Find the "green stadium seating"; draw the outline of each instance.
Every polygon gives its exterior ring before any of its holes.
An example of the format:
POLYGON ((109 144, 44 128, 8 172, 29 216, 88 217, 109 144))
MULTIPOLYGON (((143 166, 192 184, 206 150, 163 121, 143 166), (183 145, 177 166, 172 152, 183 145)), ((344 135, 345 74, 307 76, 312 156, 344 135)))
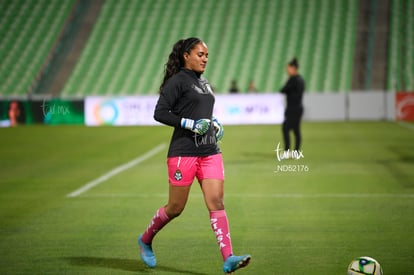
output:
MULTIPOLYGON (((78 62, 62 92, 62 96, 156 94, 162 77, 163 66, 174 42, 182 37, 199 36, 208 43, 211 58, 205 75, 219 93, 226 93, 232 79, 237 80, 240 90, 245 93, 250 80, 254 81, 260 93, 278 91, 286 80, 285 63, 295 55, 299 58, 300 70, 306 81, 308 92, 334 92, 349 91, 351 87, 356 23, 358 11, 358 0, 343 0, 339 1, 323 0, 310 1, 306 0, 246 0, 242 1, 216 0, 205 1, 183 0, 157 1, 151 0, 106 0, 99 17, 78 62)), ((26 94, 50 51, 75 1, 41 0, 1 0, 0 8, 0 96, 21 96, 26 94)), ((414 90, 414 27, 414 2, 409 0, 392 0, 391 13, 387 85, 388 90, 414 90)))
POLYGON ((21 0, 17 1, 11 0, 1 0, 0 4, 0 96, 25 96, 57 38, 70 11, 75 0, 58 1, 60 0, 21 0))
POLYGON ((358 11, 358 0, 333 1, 329 0, 291 0, 246 0, 242 1, 216 0, 205 1, 183 0, 156 1, 151 0, 106 0, 89 39, 76 66, 62 92, 62 96, 157 94, 162 77, 164 65, 174 42, 181 38, 192 36, 199 36, 209 45, 210 61, 205 75, 219 93, 226 93, 232 79, 237 80, 241 92, 246 92, 249 80, 254 81, 259 91, 264 92, 278 91, 286 80, 285 65, 291 57, 298 56, 301 67, 301 72, 307 82, 307 92, 326 92, 349 91, 351 86, 356 22, 358 11))
POLYGON ((401 91, 414 91, 414 57, 413 53, 414 49, 414 1, 406 0, 393 0, 391 3, 390 41, 389 47, 388 76, 387 86, 388 90, 401 91))

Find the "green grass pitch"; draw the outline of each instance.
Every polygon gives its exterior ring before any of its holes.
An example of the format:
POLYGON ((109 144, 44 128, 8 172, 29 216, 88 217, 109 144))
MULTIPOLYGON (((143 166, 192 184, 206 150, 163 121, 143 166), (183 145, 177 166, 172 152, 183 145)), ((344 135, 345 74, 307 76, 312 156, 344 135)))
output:
MULTIPOLYGON (((252 255, 251 265, 236 274, 346 274, 348 264, 358 256, 370 256, 380 261, 385 274, 414 274, 414 129, 390 122, 340 122, 336 123, 303 123, 303 159, 277 162, 275 151, 278 142, 282 142, 280 126, 227 126, 221 146, 225 163, 225 202, 230 224, 234 250, 236 254, 248 253, 252 255), (275 172, 279 164, 285 167, 307 167, 308 171, 275 172)), ((159 265, 153 270, 145 268, 139 259, 136 236, 145 229, 155 210, 167 201, 166 149, 143 162, 114 176, 76 197, 70 198, 65 196, 114 168, 136 158, 162 143, 168 144, 172 129, 168 127, 108 127, 90 128, 78 126, 28 126, 0 130, 0 274, 221 274, 222 262, 198 184, 194 184, 187 207, 181 216, 165 227, 153 242, 159 265)))

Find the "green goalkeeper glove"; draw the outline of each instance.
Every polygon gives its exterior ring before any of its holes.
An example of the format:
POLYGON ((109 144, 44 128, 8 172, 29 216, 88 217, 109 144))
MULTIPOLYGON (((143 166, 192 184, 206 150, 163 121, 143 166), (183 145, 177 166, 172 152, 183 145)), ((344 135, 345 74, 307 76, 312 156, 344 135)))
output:
POLYGON ((208 130, 209 129, 211 120, 209 119, 200 119, 195 121, 191 119, 183 118, 181 120, 181 127, 189 130, 200 135, 204 135, 208 130))
POLYGON ((224 132, 224 128, 221 123, 216 119, 218 118, 213 117, 213 125, 215 129, 216 133, 216 137, 217 141, 219 141, 223 138, 224 132))

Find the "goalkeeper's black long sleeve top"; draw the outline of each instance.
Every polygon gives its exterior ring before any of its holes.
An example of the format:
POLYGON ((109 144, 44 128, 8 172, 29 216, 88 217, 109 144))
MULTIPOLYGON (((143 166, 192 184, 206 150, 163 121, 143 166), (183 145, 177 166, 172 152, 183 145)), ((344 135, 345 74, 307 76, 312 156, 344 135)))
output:
POLYGON ((154 119, 164 124, 174 127, 174 131, 172 136, 168 153, 168 157, 183 156, 207 156, 220 153, 220 150, 217 144, 214 128, 212 124, 206 134, 200 136, 189 130, 181 128, 181 119, 184 118, 195 120, 202 119, 208 119, 212 120, 214 104, 215 100, 212 89, 208 81, 199 74, 187 69, 183 68, 179 72, 167 80, 161 91, 154 113, 154 119))

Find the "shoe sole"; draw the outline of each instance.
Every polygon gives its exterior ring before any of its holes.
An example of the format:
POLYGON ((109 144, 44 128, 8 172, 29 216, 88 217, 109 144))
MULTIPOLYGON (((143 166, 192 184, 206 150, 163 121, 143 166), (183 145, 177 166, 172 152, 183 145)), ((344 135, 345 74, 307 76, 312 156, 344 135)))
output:
POLYGON ((237 270, 241 268, 243 268, 247 266, 250 262, 251 258, 251 256, 248 256, 246 257, 239 262, 234 270, 230 272, 229 272, 225 274, 231 274, 237 270))

